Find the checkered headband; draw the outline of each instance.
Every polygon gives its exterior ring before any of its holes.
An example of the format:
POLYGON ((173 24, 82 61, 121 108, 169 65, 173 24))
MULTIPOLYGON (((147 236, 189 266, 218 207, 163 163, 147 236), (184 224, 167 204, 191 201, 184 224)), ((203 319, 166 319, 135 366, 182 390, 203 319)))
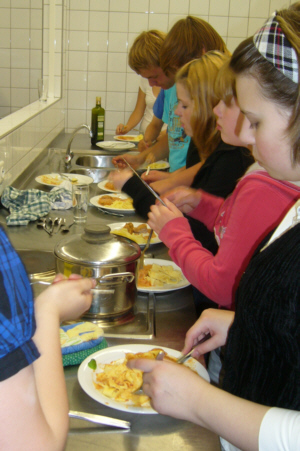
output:
POLYGON ((253 40, 255 46, 261 55, 265 58, 276 68, 295 83, 298 83, 299 79, 299 72, 297 56, 294 49, 284 34, 276 18, 276 11, 266 22, 262 28, 254 35, 253 40))

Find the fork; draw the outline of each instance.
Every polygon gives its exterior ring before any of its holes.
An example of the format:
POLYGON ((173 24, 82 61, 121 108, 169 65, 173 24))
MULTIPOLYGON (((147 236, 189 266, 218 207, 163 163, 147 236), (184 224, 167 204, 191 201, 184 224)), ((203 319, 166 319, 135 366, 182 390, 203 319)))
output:
POLYGON ((147 242, 142 252, 141 253, 139 263, 139 270, 143 269, 144 265, 144 260, 145 252, 148 250, 153 233, 153 229, 151 229, 148 237, 147 242))
POLYGON ((193 346, 191 350, 187 353, 178 358, 176 362, 177 363, 181 364, 185 362, 185 360, 189 358, 193 352, 194 350, 197 346, 211 338, 211 337, 210 333, 208 333, 193 346))
MULTIPOLYGON (((157 355, 155 359, 156 360, 160 361, 163 360, 166 354, 162 349, 157 355)), ((141 388, 134 392, 136 394, 144 394, 143 388, 141 386, 141 388)))

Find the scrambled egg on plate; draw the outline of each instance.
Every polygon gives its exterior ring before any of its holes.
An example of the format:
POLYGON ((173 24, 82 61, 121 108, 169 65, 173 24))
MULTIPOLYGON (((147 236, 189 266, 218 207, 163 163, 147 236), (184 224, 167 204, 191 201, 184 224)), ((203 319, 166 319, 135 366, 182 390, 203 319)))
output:
POLYGON ((103 207, 109 207, 117 210, 128 209, 134 209, 133 204, 133 200, 130 198, 126 198, 116 197, 108 195, 104 195, 98 199, 98 204, 103 207))

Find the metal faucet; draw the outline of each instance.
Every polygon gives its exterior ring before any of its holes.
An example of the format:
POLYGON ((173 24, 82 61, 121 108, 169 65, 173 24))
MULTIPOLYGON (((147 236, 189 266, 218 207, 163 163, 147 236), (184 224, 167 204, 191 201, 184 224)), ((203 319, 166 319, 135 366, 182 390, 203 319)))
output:
POLYGON ((65 157, 65 166, 68 167, 70 166, 70 163, 74 155, 74 154, 71 150, 71 144, 75 135, 80 129, 85 128, 89 131, 89 134, 91 138, 92 136, 92 132, 90 126, 86 125, 87 124, 83 124, 79 126, 73 131, 73 132, 68 143, 66 152, 65 157))

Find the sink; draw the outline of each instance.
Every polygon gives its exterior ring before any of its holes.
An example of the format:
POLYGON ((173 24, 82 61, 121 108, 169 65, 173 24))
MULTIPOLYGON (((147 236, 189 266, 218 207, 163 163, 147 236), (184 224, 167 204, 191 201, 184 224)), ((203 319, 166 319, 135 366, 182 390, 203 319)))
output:
POLYGON ((115 169, 115 167, 112 162, 113 156, 101 155, 81 155, 76 158, 75 163, 77 165, 90 168, 109 168, 110 170, 115 169))
POLYGON ((103 180, 107 178, 110 172, 117 169, 112 162, 113 156, 107 155, 91 155, 87 154, 85 155, 75 155, 73 159, 71 168, 67 171, 70 173, 74 173, 88 176, 93 177, 94 183, 98 183, 103 180))

